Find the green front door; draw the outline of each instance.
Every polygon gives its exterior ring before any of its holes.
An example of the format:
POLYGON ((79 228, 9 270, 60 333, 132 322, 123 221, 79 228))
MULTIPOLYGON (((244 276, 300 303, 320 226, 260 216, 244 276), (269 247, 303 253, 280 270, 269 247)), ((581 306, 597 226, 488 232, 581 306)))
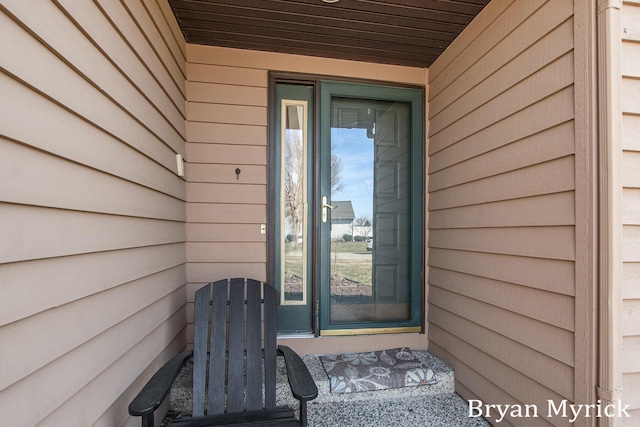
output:
POLYGON ((320 201, 328 218, 320 224, 320 334, 325 335, 417 331, 421 330, 422 284, 423 203, 422 192, 422 90, 331 82, 322 82, 320 88, 320 201))
POLYGON ((279 332, 283 334, 304 334, 337 335, 421 331, 422 321, 423 279, 423 92, 419 89, 324 81, 307 85, 277 84, 275 92, 275 144, 270 150, 273 167, 270 183, 275 189, 273 247, 272 265, 274 281, 281 295, 279 315, 279 332), (313 123, 314 95, 318 96, 319 128, 315 129, 313 123), (317 142, 312 135, 319 135, 317 142))

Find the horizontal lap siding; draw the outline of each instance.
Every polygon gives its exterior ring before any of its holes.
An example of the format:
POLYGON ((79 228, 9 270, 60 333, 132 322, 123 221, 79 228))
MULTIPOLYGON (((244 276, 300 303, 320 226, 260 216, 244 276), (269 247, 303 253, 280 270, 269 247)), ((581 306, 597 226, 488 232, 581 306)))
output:
MULTIPOLYGON (((187 63, 187 133, 188 137, 187 160, 187 257, 188 299, 193 303, 193 293, 204 283, 227 277, 253 277, 264 281, 266 274, 266 235, 260 234, 260 224, 266 223, 267 145, 267 70, 217 65, 213 63, 187 63), (241 172, 237 176, 237 167, 241 172)), ((190 52, 207 48, 189 45, 190 52)))
POLYGON ((187 299, 192 303, 195 290, 205 283, 227 277, 252 277, 265 280, 267 256, 266 234, 261 234, 259 227, 267 222, 268 135, 268 71, 284 71, 425 85, 426 69, 393 66, 233 49, 188 45, 187 84, 187 276, 188 280, 187 299))
POLYGON ((640 94, 640 13, 640 2, 625 2, 621 16, 622 38, 622 111, 623 185, 623 305, 622 322, 623 344, 622 356, 623 360, 623 403, 631 405, 634 420, 625 420, 624 425, 639 425, 640 413, 640 252, 640 94))
POLYGON ((0 343, 0 409, 5 424, 17 426, 50 425, 128 425, 127 405, 158 365, 185 346, 186 221, 185 202, 187 195, 184 181, 176 175, 176 154, 186 155, 186 67, 184 42, 167 2, 153 0, 93 1, 62 0, 39 2, 37 7, 20 0, 8 0, 0 6, 0 230, 0 343))
MULTIPOLYGON (((493 1, 429 70, 429 347, 455 367, 458 391, 466 397, 499 404, 533 404, 546 409, 548 398, 557 401, 574 398, 575 269, 575 183, 573 100, 573 1, 493 1)), ((547 420, 510 419, 515 425, 540 425, 548 423, 562 425, 568 421, 556 418, 547 420)))

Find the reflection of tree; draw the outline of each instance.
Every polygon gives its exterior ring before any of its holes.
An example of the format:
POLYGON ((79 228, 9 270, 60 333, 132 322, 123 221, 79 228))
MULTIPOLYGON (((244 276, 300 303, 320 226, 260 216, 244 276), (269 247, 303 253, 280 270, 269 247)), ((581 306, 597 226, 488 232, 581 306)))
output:
POLYGON ((285 215, 289 220, 293 228, 294 242, 294 249, 298 248, 298 237, 301 231, 304 198, 305 194, 304 189, 305 182, 304 177, 304 172, 303 143, 300 132, 293 132, 288 135, 286 143, 285 156, 284 194, 285 202, 285 215))
MULTIPOLYGON (((285 208, 285 215, 291 224, 294 238, 293 248, 298 249, 298 238, 302 232, 301 228, 303 223, 305 196, 305 190, 306 180, 304 179, 305 169, 303 142, 301 132, 287 132, 287 137, 285 152, 284 190, 285 208)), ((340 158, 332 153, 330 170, 331 188, 332 193, 342 190, 344 186, 341 182, 340 174, 342 170, 342 163, 340 158)))
POLYGON ((331 192, 332 194, 342 190, 344 186, 341 182, 340 174, 342 170, 342 164, 341 159, 332 153, 335 151, 335 145, 332 145, 331 164, 330 170, 331 186, 331 192))
POLYGON ((358 227, 356 228, 358 235, 362 237, 366 237, 370 235, 371 229, 371 221, 369 217, 363 215, 354 219, 354 226, 358 227))

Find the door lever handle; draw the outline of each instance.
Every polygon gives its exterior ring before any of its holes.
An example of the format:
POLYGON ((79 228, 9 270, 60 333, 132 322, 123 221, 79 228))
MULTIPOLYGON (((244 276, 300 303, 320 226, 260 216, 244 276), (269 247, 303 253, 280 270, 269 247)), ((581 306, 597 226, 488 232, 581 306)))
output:
POLYGON ((327 198, 328 197, 324 196, 322 198, 322 222, 325 223, 327 222, 327 208, 331 209, 331 210, 335 209, 335 207, 328 204, 327 202, 327 198))

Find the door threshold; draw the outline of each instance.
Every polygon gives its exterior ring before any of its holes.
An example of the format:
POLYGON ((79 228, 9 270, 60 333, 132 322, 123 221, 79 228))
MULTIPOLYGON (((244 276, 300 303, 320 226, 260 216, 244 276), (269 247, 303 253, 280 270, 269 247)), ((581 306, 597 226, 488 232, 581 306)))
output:
POLYGON ((277 336, 278 339, 287 339, 306 338, 315 338, 316 336, 312 333, 278 333, 277 336))
POLYGON ((368 328, 346 329, 338 329, 320 330, 320 336, 334 336, 357 335, 391 334, 400 333, 418 333, 422 332, 422 327, 418 326, 414 327, 399 327, 377 328, 368 328))

